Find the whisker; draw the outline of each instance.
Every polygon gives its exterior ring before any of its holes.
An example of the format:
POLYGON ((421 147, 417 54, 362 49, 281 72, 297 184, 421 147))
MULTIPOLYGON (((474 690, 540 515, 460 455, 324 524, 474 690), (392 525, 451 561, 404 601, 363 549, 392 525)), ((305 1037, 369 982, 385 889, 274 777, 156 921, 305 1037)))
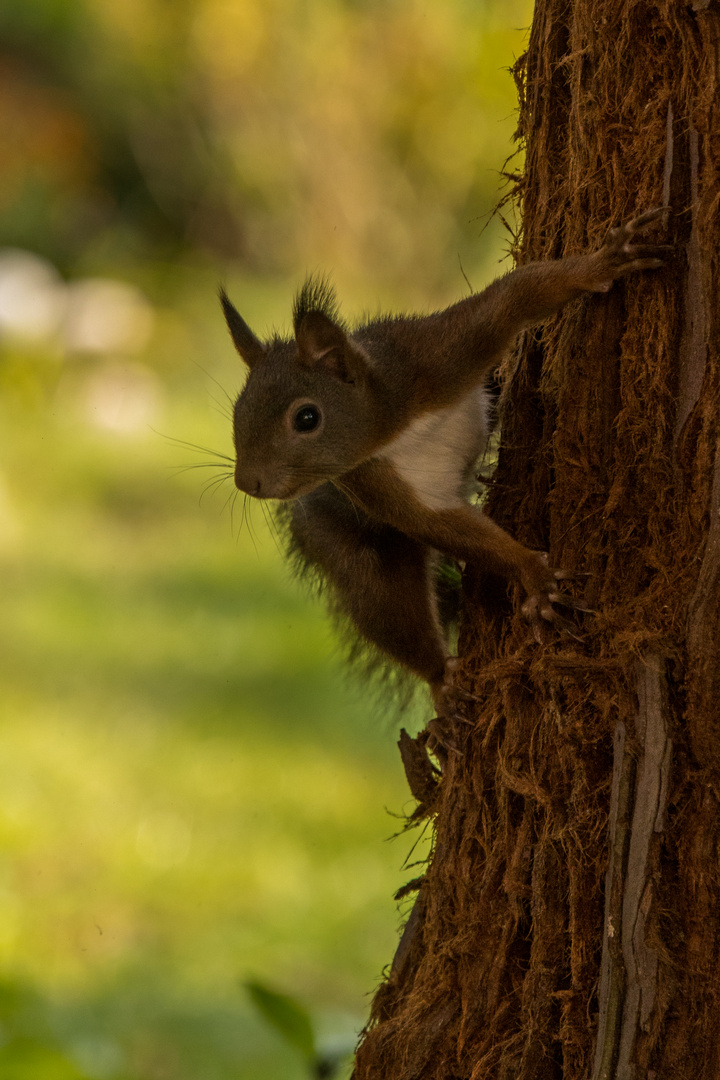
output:
POLYGON ((247 509, 247 514, 246 518, 249 534, 257 557, 259 558, 259 552, 255 536, 253 531, 252 518, 252 499, 248 503, 249 496, 245 495, 245 502, 247 509))
POLYGON ((238 489, 235 489, 232 494, 232 498, 230 501, 230 505, 229 509, 230 513, 231 537, 234 533, 234 515, 236 503, 239 493, 238 489))
MULTIPOLYGON (((245 493, 243 493, 241 518, 236 537, 236 543, 239 543, 240 536, 247 522, 249 510, 248 509, 248 500, 249 496, 245 493)), ((233 500, 233 506, 235 504, 233 500)), ((249 525, 248 530, 249 532, 249 525)))
MULTIPOLYGON (((222 514, 228 506, 228 505, 232 503, 237 493, 237 489, 235 489, 230 492, 221 509, 222 514)), ((231 530, 232 528, 232 514, 231 516, 231 530)))
POLYGON ((212 395, 209 395, 215 407, 214 410, 221 416, 232 423, 234 410, 232 404, 228 405, 220 401, 212 395))
POLYGON ((280 542, 278 530, 273 518, 272 512, 266 506, 265 502, 261 502, 262 511, 266 524, 277 549, 279 554, 283 556, 283 551, 280 542))
POLYGON ((234 463, 235 458, 222 452, 170 436, 160 432, 153 428, 150 429, 162 438, 176 445, 201 453, 209 454, 219 459, 234 463))
POLYGON ((228 469, 226 463, 222 462, 204 462, 202 463, 194 463, 181 466, 170 466, 171 470, 178 475, 196 469, 223 469, 228 477, 233 477, 233 471, 228 469))
POLYGON ((349 491, 339 478, 335 478, 337 479, 330 481, 336 489, 348 499, 354 511, 358 524, 360 524, 360 517, 359 510, 352 498, 349 491))
POLYGON ((225 396, 232 408, 234 406, 234 399, 223 386, 215 376, 214 376, 206 369, 196 361, 194 361, 196 367, 204 373, 221 391, 225 396))
POLYGON ((204 498, 208 493, 222 486, 222 484, 231 478, 227 476, 213 478, 204 484, 199 500, 199 505, 201 505, 204 498))
POLYGON ((233 479, 233 473, 224 470, 217 475, 206 478, 202 487, 206 487, 210 484, 217 482, 221 482, 233 479))
POLYGON ((301 498, 294 501, 294 506, 297 506, 301 508, 305 516, 306 521, 308 516, 307 508, 303 499, 301 498))

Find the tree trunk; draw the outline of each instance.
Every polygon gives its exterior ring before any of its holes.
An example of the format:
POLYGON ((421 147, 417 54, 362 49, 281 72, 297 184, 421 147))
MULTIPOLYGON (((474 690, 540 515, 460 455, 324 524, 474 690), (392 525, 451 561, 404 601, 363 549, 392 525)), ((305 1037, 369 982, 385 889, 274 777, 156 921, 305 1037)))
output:
POLYGON ((507 375, 500 461, 488 503, 490 515, 531 547, 548 550, 553 565, 591 574, 571 586, 595 613, 584 616, 581 641, 564 635, 538 645, 497 582, 467 575, 461 645, 464 681, 479 697, 472 725, 456 726, 460 754, 450 754, 439 785, 429 773, 422 743, 404 740, 403 755, 413 790, 436 815, 434 851, 388 979, 379 989, 357 1058, 354 1078, 512 1080, 716 1080, 720 1074, 720 312, 718 297, 720 143, 719 0, 538 0, 527 53, 517 64, 525 174, 519 185, 523 225, 518 260, 556 258, 599 246, 608 227, 652 206, 671 204, 665 229, 678 248, 665 270, 639 274, 579 303, 523 340, 507 375))

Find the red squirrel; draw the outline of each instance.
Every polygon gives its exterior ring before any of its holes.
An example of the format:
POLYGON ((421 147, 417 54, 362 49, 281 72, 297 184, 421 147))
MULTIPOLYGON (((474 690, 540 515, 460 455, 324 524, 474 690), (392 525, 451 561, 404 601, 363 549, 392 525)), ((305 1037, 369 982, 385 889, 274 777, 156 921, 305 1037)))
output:
POLYGON ((525 548, 469 501, 476 462, 488 438, 485 382, 521 331, 541 321, 584 292, 608 292, 614 280, 633 271, 659 268, 670 246, 644 242, 637 236, 668 208, 649 210, 610 232, 604 245, 594 253, 520 266, 482 291, 431 315, 378 317, 351 330, 340 319, 333 290, 322 280, 309 278, 296 297, 293 311, 294 339, 258 340, 222 290, 221 302, 233 343, 251 372, 234 406, 235 485, 257 499, 285 500, 293 550, 329 584, 336 604, 366 641, 428 682, 439 717, 454 712, 463 694, 453 683, 457 660, 450 657, 438 611, 435 576, 439 552, 460 562, 479 565, 520 585, 526 595, 522 611, 537 629, 543 622, 563 624, 554 605, 573 602, 558 591, 561 573, 550 568, 544 554, 525 548))

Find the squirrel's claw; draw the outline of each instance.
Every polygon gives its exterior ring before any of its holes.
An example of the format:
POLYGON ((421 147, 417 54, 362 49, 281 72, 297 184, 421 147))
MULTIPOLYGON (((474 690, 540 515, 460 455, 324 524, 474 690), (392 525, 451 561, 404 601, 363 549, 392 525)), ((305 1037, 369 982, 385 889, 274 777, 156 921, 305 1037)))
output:
POLYGON ((545 552, 538 553, 541 566, 537 573, 537 563, 535 579, 528 590, 528 595, 520 610, 530 624, 535 638, 541 644, 545 641, 548 628, 551 627, 570 636, 579 641, 583 640, 576 623, 567 618, 556 609, 560 607, 575 612, 593 614, 592 610, 583 603, 558 588, 558 583, 563 580, 591 576, 587 573, 558 570, 553 570, 548 567, 548 557, 545 552))
POLYGON ((556 580, 580 580, 589 578, 593 576, 592 572, 586 571, 578 571, 556 570, 552 573, 556 580))
POLYGON ((445 659, 445 670, 443 680, 438 689, 434 692, 443 702, 456 701, 478 702, 477 696, 459 686, 456 680, 457 673, 461 664, 459 657, 452 657, 445 659))
MULTIPOLYGON (((460 661, 458 657, 448 657, 445 663, 443 679, 430 686, 437 715, 428 727, 434 739, 443 743, 448 740, 447 735, 440 733, 439 728, 449 723, 460 723, 472 726, 472 721, 462 714, 462 705, 470 703, 474 703, 478 701, 477 697, 457 684, 457 673, 460 666, 460 661)), ((453 749, 454 744, 448 748, 453 749)))
POLYGON ((548 616, 544 614, 553 627, 567 634, 574 639, 578 641, 584 641, 583 636, 578 631, 578 626, 555 611, 551 609, 551 614, 548 616))
POLYGON ((670 207, 662 206, 647 211, 608 231, 604 244, 592 257, 593 271, 587 287, 592 291, 607 292, 615 280, 637 270, 661 268, 665 263, 665 258, 675 250, 674 245, 666 243, 647 243, 636 239, 636 235, 670 211, 670 207))
POLYGON ((590 614, 595 614, 595 610, 587 606, 582 602, 578 600, 566 593, 557 592, 549 594, 549 598, 552 604, 556 604, 578 612, 590 614))
POLYGON ((462 752, 453 738, 448 734, 446 726, 447 717, 435 717, 427 723, 428 741, 428 748, 438 759, 443 766, 446 762, 448 754, 453 754, 461 758, 462 752))
POLYGON ((475 695, 461 687, 454 687, 452 692, 453 696, 463 702, 477 703, 480 699, 475 695))
POLYGON ((535 640, 540 644, 545 644, 548 640, 548 633, 551 628, 558 632, 565 634, 578 641, 584 641, 583 635, 578 632, 578 626, 553 609, 550 604, 541 609, 533 616, 528 617, 535 640))
MULTIPOLYGON (((576 624, 567 619, 556 610, 553 605, 562 602, 564 606, 573 607, 574 603, 565 603, 565 599, 572 600, 556 593, 548 593, 541 597, 537 595, 529 598, 522 607, 522 613, 529 621, 535 638, 538 643, 543 644, 546 639, 545 632, 550 626, 557 630, 565 633, 577 640, 584 640, 578 633, 578 628, 576 624)), ((579 607, 578 610, 587 610, 579 607)))
POLYGON ((660 218, 662 214, 669 212, 672 208, 668 205, 657 207, 648 210, 640 214, 635 218, 631 219, 620 227, 632 232, 643 228, 646 225, 660 218))

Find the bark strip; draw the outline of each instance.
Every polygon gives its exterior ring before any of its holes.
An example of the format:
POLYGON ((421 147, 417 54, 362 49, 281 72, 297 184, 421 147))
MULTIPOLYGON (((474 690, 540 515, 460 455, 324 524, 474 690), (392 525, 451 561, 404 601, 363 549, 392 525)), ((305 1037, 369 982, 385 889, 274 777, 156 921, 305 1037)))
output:
POLYGON ((625 971, 622 953, 622 918, 623 896, 629 843, 635 763, 633 756, 626 751, 626 729, 624 723, 619 722, 616 728, 613 750, 613 770, 609 822, 609 853, 608 868, 605 880, 605 904, 602 958, 600 972, 598 1032, 592 1080, 609 1080, 613 1077, 619 1043, 619 1034, 624 1001, 625 971))
POLYGON ((660 657, 651 654, 637 665, 639 707, 636 724, 636 732, 642 748, 638 764, 630 839, 622 906, 622 949, 626 982, 619 1050, 615 1075, 618 1080, 632 1080, 634 1073, 633 1057, 638 1030, 646 1030, 655 999, 658 974, 658 954, 645 940, 646 924, 653 898, 653 885, 648 873, 653 835, 662 831, 667 795, 672 746, 668 733, 667 696, 664 664, 660 657))

